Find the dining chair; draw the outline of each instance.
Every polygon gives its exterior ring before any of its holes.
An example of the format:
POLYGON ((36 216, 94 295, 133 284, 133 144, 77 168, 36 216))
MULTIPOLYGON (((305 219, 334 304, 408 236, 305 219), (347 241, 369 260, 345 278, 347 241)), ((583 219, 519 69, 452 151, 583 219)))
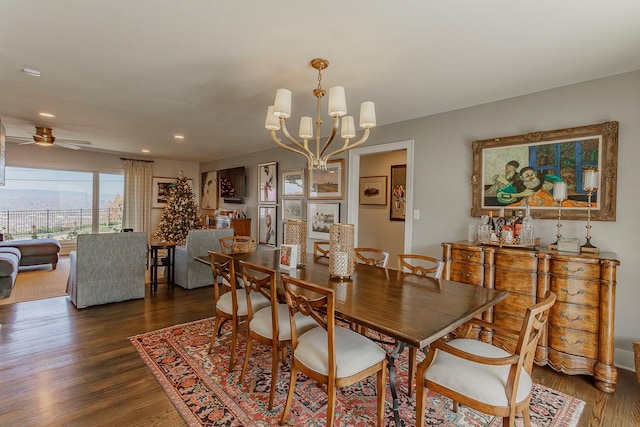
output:
POLYGON ((230 236, 224 237, 220 239, 220 245, 223 253, 227 254, 246 253, 251 252, 255 250, 256 244, 256 240, 249 236, 240 236, 234 235, 230 236))
POLYGON ((413 274, 417 276, 428 276, 436 278, 441 278, 444 262, 441 260, 428 256, 416 254, 399 254, 397 257, 397 270, 403 272, 413 274))
MULTIPOLYGON (((234 263, 233 258, 225 254, 209 251, 209 255, 210 263, 214 278, 214 299, 216 314, 214 325, 214 330, 207 353, 211 353, 216 339, 220 334, 223 323, 227 321, 231 321, 231 345, 229 359, 229 373, 233 368, 235 360, 239 322, 246 319, 248 312, 246 294, 245 292, 238 292, 238 283, 236 279, 234 263)), ((253 310, 257 311, 269 305, 270 301, 262 295, 257 295, 252 301, 253 310)))
MULTIPOLYGON (((441 277, 444 264, 442 260, 419 254, 399 254, 397 257, 397 271, 406 274, 411 274, 422 277, 427 276, 440 279, 441 277)), ((413 393, 414 387, 414 376, 417 366, 417 353, 418 349, 414 347, 409 347, 408 370, 408 390, 407 392, 410 397, 413 393)))
POLYGON ((388 264, 389 257, 389 253, 383 250, 375 248, 367 248, 363 247, 361 248, 355 248, 356 262, 384 268, 387 268, 388 264))
POLYGON ((524 425, 530 427, 530 412, 529 407, 533 382, 531 374, 537 343, 548 318, 548 314, 556 299, 555 293, 547 292, 544 300, 528 308, 521 328, 519 332, 474 318, 464 329, 463 338, 457 338, 447 342, 441 339, 431 344, 427 356, 418 366, 418 379, 416 399, 416 425, 424 424, 427 388, 454 400, 453 409, 456 413, 460 403, 482 412, 503 418, 503 426, 515 426, 515 414, 522 413, 524 425), (465 337, 470 333, 472 324, 491 329, 514 337, 517 341, 515 350, 511 353, 487 343, 465 337))
POLYGON ((318 258, 329 258, 330 246, 330 242, 328 241, 314 241, 314 249, 313 253, 314 257, 314 261, 317 261, 318 258))
MULTIPOLYGON (((272 358, 271 381, 269 399, 269 410, 273 409, 273 403, 276 390, 276 383, 279 361, 285 359, 286 353, 286 346, 291 343, 291 325, 289 319, 287 303, 278 303, 275 270, 248 262, 240 261, 247 304, 247 318, 249 327, 249 336, 247 343, 245 357, 240 377, 240 383, 242 383, 251 357, 252 344, 254 340, 271 348, 272 358), (270 305, 259 309, 254 309, 254 301, 264 299, 270 300, 270 305), (281 351, 281 359, 278 357, 281 351)), ((296 327, 299 334, 319 325, 313 319, 307 316, 300 315, 296 317, 296 327)))
POLYGON ((332 289, 315 285, 302 280, 283 275, 281 277, 285 292, 285 297, 288 306, 292 335, 291 376, 285 407, 279 424, 286 424, 294 395, 298 371, 321 384, 326 384, 328 397, 326 427, 332 427, 336 403, 336 388, 353 384, 377 373, 377 426, 384 426, 387 360, 385 350, 369 339, 347 328, 337 326, 335 322, 335 295, 332 289), (311 316, 320 326, 301 334, 296 330, 295 324, 297 315, 311 316))

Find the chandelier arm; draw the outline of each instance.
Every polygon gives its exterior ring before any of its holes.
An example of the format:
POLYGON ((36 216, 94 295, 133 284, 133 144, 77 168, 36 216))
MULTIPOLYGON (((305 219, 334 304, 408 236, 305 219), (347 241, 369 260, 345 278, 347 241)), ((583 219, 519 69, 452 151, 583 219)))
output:
POLYGON ((346 139, 343 147, 332 152, 323 157, 322 159, 325 163, 331 157, 335 155, 351 149, 356 147, 364 143, 368 138, 370 133, 370 129, 366 128, 360 140, 350 145, 350 140, 346 139))
POLYGON ((300 155, 304 156, 307 160, 310 165, 312 162, 311 156, 306 152, 303 150, 299 150, 285 144, 280 140, 277 137, 275 129, 270 131, 271 139, 276 145, 277 145, 282 148, 300 155))
POLYGON ((337 133, 338 127, 339 129, 340 118, 338 117, 334 117, 333 120, 333 125, 332 132, 330 136, 324 145, 318 157, 319 157, 323 156, 325 152, 334 139, 337 133))
POLYGON ((287 128, 285 119, 281 118, 280 121, 281 129, 285 137, 292 143, 299 148, 304 151, 310 151, 306 147, 299 143, 296 139, 292 137, 287 128))

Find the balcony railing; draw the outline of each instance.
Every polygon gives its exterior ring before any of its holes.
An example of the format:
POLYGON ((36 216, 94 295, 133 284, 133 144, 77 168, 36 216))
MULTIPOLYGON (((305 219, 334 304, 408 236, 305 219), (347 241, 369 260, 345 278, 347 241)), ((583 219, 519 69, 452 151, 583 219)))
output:
MULTIPOLYGON (((62 209, 60 210, 44 210, 0 211, 0 230, 4 235, 5 240, 12 240, 28 238, 49 237, 61 240, 72 240, 79 234, 92 233, 92 209, 62 209)), ((122 209, 103 208, 98 211, 99 224, 99 232, 111 232, 120 231, 122 224, 122 209)))

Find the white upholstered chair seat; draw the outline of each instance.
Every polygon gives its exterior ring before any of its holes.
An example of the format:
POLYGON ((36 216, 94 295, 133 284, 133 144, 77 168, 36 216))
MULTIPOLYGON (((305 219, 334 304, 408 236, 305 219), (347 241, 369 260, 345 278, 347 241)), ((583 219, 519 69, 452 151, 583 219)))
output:
MULTIPOLYGON (((472 362, 439 350, 433 363, 426 372, 425 378, 449 389, 478 401, 494 406, 509 407, 505 390, 511 365, 495 366, 472 362)), ((491 358, 509 357, 511 354, 499 348, 486 343, 471 339, 455 339, 448 342, 448 345, 473 354, 491 358)), ((532 388, 532 380, 528 373, 523 368, 520 380, 518 384, 517 403, 521 402, 527 398, 532 388)))
MULTIPOLYGON (((358 333, 343 327, 335 326, 335 345, 337 378, 348 377, 378 363, 387 357, 385 350, 369 339, 358 333)), ((298 337, 298 345, 295 350, 295 357, 298 361, 314 371, 328 375, 328 356, 327 331, 322 328, 314 328, 298 337)))
MULTIPOLYGON (((268 339, 272 339, 272 326, 271 307, 264 307, 254 314, 249 326, 252 331, 268 339)), ((279 341, 287 341, 291 340, 291 329, 288 308, 286 304, 279 303, 277 306, 278 310, 278 323, 279 341)), ((299 314, 296 314, 295 319, 298 334, 302 334, 315 327, 319 325, 310 317, 299 314)), ((258 294, 254 293, 251 298, 253 306, 255 306, 254 300, 258 294)))
MULTIPOLYGON (((216 304, 216 308, 221 311, 230 315, 233 313, 232 298, 231 293, 227 292, 219 298, 216 304)), ((237 293, 237 299, 238 307, 237 316, 247 316, 248 313, 246 293, 243 291, 237 293)), ((254 311, 259 310, 270 305, 269 299, 261 295, 257 294, 251 297, 252 307, 254 311)))

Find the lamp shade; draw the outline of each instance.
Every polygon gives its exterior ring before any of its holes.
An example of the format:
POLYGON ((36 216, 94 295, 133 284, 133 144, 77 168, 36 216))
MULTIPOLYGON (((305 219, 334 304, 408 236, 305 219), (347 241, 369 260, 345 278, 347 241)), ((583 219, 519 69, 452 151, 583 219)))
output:
POLYGON ((330 116, 336 117, 340 117, 345 116, 347 112, 345 91, 344 87, 338 86, 329 88, 329 101, 328 112, 330 116))
POLYGON ((266 117, 265 122, 265 128, 269 130, 279 130, 280 126, 278 117, 275 116, 273 112, 274 108, 274 106, 269 106, 268 108, 266 117))
POLYGON ((312 118, 307 116, 303 116, 305 117, 301 117, 300 122, 299 137, 302 138, 306 139, 314 137, 313 136, 313 125, 312 118))
POLYGON ((353 116, 344 116, 341 120, 342 124, 341 125, 341 137, 345 139, 350 138, 355 138, 355 129, 354 120, 353 116))
POLYGON ((374 102, 368 101, 361 104, 360 117, 360 127, 365 128, 371 128, 376 126, 376 121, 375 106, 374 102))
POLYGON ((289 118, 291 115, 291 91, 282 88, 277 90, 274 106, 274 114, 278 117, 285 118, 289 118))

